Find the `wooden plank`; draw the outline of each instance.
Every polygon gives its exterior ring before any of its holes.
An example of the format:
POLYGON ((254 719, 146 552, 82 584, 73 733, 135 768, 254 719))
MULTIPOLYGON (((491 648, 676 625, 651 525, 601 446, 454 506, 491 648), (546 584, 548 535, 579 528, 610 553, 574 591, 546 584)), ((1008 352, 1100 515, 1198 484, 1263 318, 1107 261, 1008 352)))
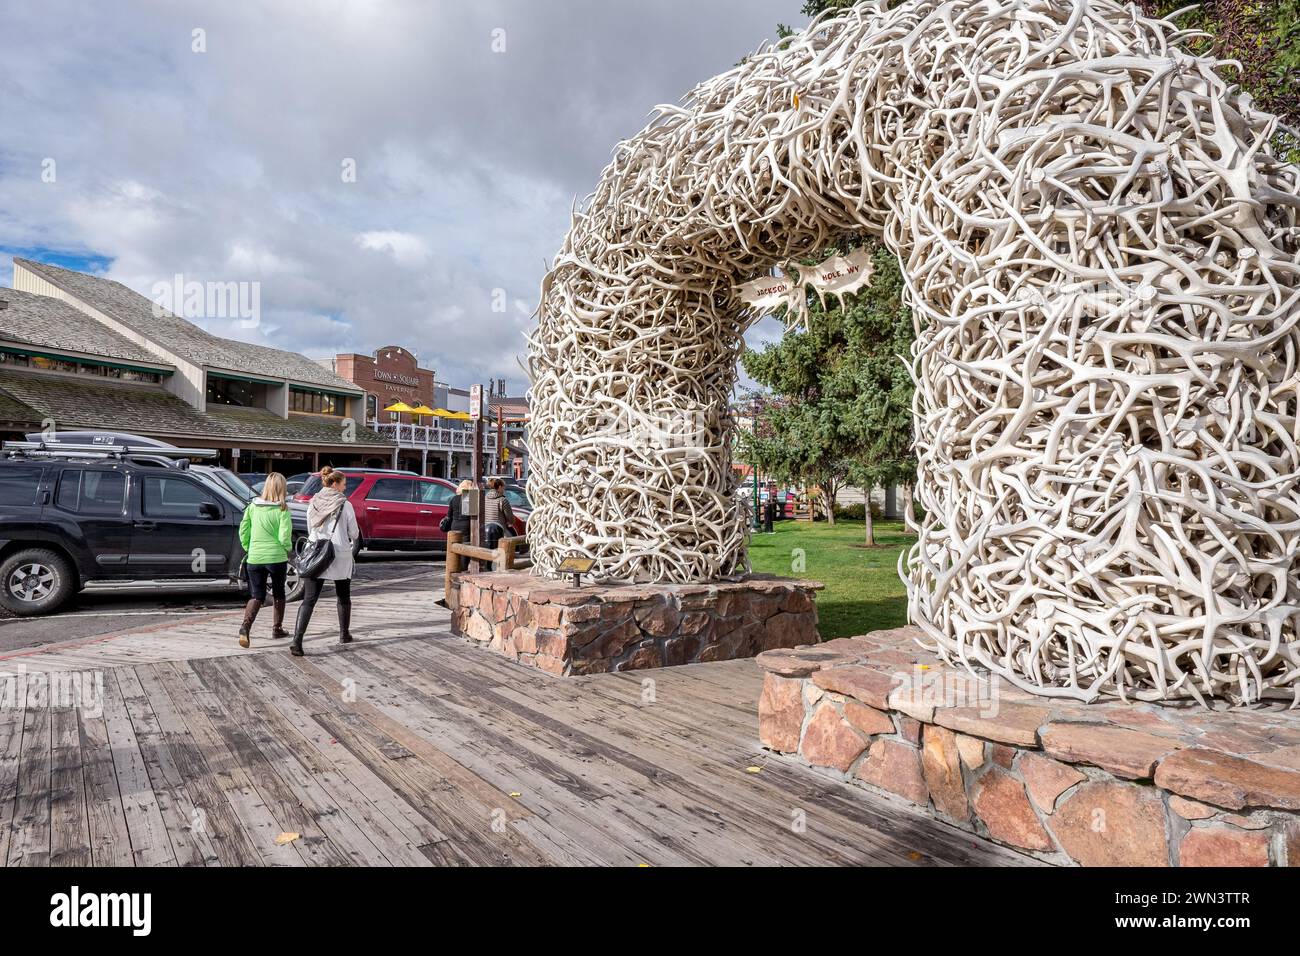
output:
POLYGON ((55 866, 90 866, 92 862, 89 816, 82 767, 81 734, 77 707, 61 706, 51 710, 51 834, 50 865, 55 866))
POLYGON ((25 677, 25 705, 12 836, 8 856, 8 866, 46 866, 49 862, 50 840, 50 756, 51 732, 50 711, 43 675, 29 673, 25 677))
MULTIPOLYGON (((133 670, 150 710, 157 722, 163 745, 173 761, 183 787, 177 794, 177 808, 185 806, 181 793, 188 798, 190 806, 188 834, 208 865, 212 864, 212 853, 220 864, 236 866, 262 865, 265 861, 244 826, 224 787, 234 787, 228 773, 212 769, 188 726, 172 703, 159 675, 155 671, 157 664, 133 670)), ((174 830, 172 836, 174 846, 185 837, 174 830)), ((242 796, 237 795, 237 801, 242 804, 242 796)))
POLYGON ((93 864, 98 867, 125 867, 134 865, 135 860, 114 766, 112 748, 106 723, 102 716, 82 710, 78 712, 80 718, 83 771, 89 815, 90 844, 93 864))
POLYGON ((193 730, 198 722, 203 725, 203 735, 218 750, 223 744, 244 777, 249 781, 282 833, 298 833, 301 838, 290 844, 308 865, 349 866, 350 856, 330 838, 313 812, 309 795, 298 790, 277 772, 255 743, 241 720, 204 685, 193 668, 202 661, 167 664, 171 668, 176 686, 175 701, 178 694, 185 694, 196 706, 195 713, 186 717, 193 730))
MULTIPOLYGON (((292 866, 306 865, 304 859, 295 843, 280 845, 275 842, 285 830, 276 820, 235 753, 229 749, 189 690, 178 677, 175 663, 158 663, 135 671, 157 710, 165 696, 169 708, 182 723, 198 750, 206 775, 227 803, 246 839, 254 848, 261 862, 267 865, 292 866)), ((230 835, 230 820, 226 818, 223 832, 230 835)), ((205 800, 219 813, 221 804, 205 800)), ((212 826, 208 820, 203 826, 212 826)))
POLYGON ((196 825, 203 816, 198 810, 186 787, 185 777, 177 757, 168 745, 158 719, 133 669, 119 668, 105 676, 115 684, 137 739, 150 784, 155 794, 175 860, 180 866, 199 866, 216 865, 219 861, 217 848, 204 828, 196 825))
MULTIPOLYGON (((460 789, 420 759, 389 760, 373 743, 373 735, 359 733, 339 716, 348 705, 332 701, 328 708, 314 715, 314 719, 406 802, 417 810, 441 832, 456 841, 460 851, 475 862, 484 865, 537 865, 545 862, 545 858, 513 829, 502 808, 482 804, 471 794, 460 789), (494 828, 496 820, 504 821, 504 825, 494 828)), ((294 665, 281 665, 272 658, 264 657, 255 662, 292 695, 303 695, 311 680, 294 665)))
MULTIPOLYGON (((521 819, 531 815, 530 811, 509 798, 506 793, 488 783, 428 741, 365 700, 357 700, 350 703, 351 716, 372 726, 388 737, 408 755, 416 755, 463 791, 470 794, 483 805, 501 807, 509 819, 521 819)), ((336 679, 304 658, 294 662, 297 667, 312 677, 323 687, 344 687, 336 679)))
MULTIPOLYGON (((555 759, 562 759, 561 751, 575 751, 594 773, 603 762, 609 789, 619 795, 588 801, 570 791, 538 789, 536 779, 519 798, 547 816, 556 831, 565 833, 572 842, 582 844, 604 864, 625 865, 646 862, 662 865, 713 862, 694 847, 680 843, 647 827, 642 819, 620 811, 633 789, 648 783, 656 768, 647 766, 640 768, 644 774, 605 760, 607 755, 578 743, 573 747, 569 727, 510 721, 508 734, 514 734, 526 754, 531 749, 555 759), (545 746, 546 730, 553 731, 552 746, 545 746)), ((407 684, 407 692, 422 683, 422 676, 393 665, 394 648, 386 648, 383 672, 407 684)), ((488 711, 496 710, 490 702, 481 699, 492 691, 477 683, 478 702, 488 711)), ((734 855, 725 842, 716 840, 711 850, 722 853, 724 861, 734 855)), ((479 732, 473 739, 475 749, 484 744, 481 722, 486 720, 483 714, 475 715, 479 732)), ((438 719, 439 727, 447 725, 449 721, 438 719)), ((356 656, 348 655, 348 660, 357 661, 356 656)))
MULTIPOLYGON (((536 701, 509 706, 507 688, 493 688, 475 679, 475 699, 490 711, 506 710, 527 721, 515 720, 510 725, 524 729, 529 723, 549 727, 557 735, 568 736, 568 747, 587 753, 600 752, 600 746, 589 739, 602 724, 615 728, 616 733, 605 741, 622 745, 603 754, 614 761, 626 763, 641 776, 653 775, 657 790, 670 789, 688 806, 707 806, 721 799, 733 801, 733 809, 744 814, 744 822, 767 836, 749 843, 749 852, 761 855, 778 846, 797 860, 850 863, 889 861, 898 865, 914 865, 916 848, 911 837, 916 817, 900 816, 895 808, 882 802, 874 817, 891 822, 859 836, 858 842, 845 844, 842 834, 829 832, 842 827, 856 833, 863 820, 841 819, 832 814, 819 815, 804 833, 796 835, 777 821, 791 821, 794 810, 808 811, 809 803, 793 804, 787 794, 774 793, 764 800, 766 786, 743 772, 745 764, 764 759, 756 749, 743 761, 736 760, 735 748, 726 751, 734 762, 729 766, 707 759, 697 747, 681 748, 677 754, 660 746, 655 766, 641 759, 649 745, 646 735, 651 728, 674 708, 663 702, 638 710, 635 722, 617 717, 617 709, 602 703, 593 706, 582 695, 566 698, 583 712, 580 719, 570 722, 535 711, 536 701), (890 830, 907 838, 892 840, 890 830)), ((953 852, 959 860, 969 860, 970 835, 937 823, 933 843, 953 852)), ((833 799, 828 784, 812 776, 795 776, 787 783, 797 783, 800 798, 824 801, 833 799)), ((873 801, 869 794, 839 795, 839 809, 861 811, 861 800, 873 801)), ((455 682, 456 671, 424 661, 442 682, 455 682)), ((387 649, 390 657, 403 658, 417 653, 415 644, 408 643, 387 649)), ((663 734, 661 740, 672 741, 676 734, 663 734)), ((408 673, 414 683, 419 684, 419 676, 408 673)))
MULTIPOLYGON (((383 655, 340 655, 321 658, 322 666, 357 670, 331 672, 336 678, 347 676, 367 684, 368 694, 375 693, 374 684, 401 680, 410 705, 404 710, 393 708, 391 715, 426 736, 455 759, 507 792, 525 792, 525 802, 536 799, 564 802, 573 798, 593 802, 616 792, 603 782, 594 779, 591 765, 582 755, 533 745, 523 732, 489 713, 475 701, 481 687, 477 685, 460 695, 433 696, 423 674, 416 674, 399 659, 397 645, 385 647, 383 655)), ((533 803, 528 803, 536 812, 539 808, 533 803)))
POLYGON ((191 665, 205 685, 217 694, 236 719, 240 721, 272 767, 302 797, 302 807, 341 850, 348 855, 352 865, 425 865, 427 859, 398 835, 391 833, 382 815, 366 803, 357 790, 344 782, 332 780, 330 771, 301 736, 265 701, 231 678, 222 664, 210 661, 194 661, 191 665))
POLYGON ((142 751, 116 680, 111 675, 102 688, 104 719, 110 745, 117 782, 136 866, 176 866, 177 859, 151 782, 142 751))
POLYGON ((385 818, 409 843, 417 848, 447 840, 445 836, 401 798, 367 767, 312 718, 308 708, 301 706, 265 673, 255 667, 250 659, 244 658, 230 664, 239 679, 256 687, 259 695, 286 722, 294 726, 303 737, 314 746, 325 762, 361 792, 368 802, 379 810, 385 818))
POLYGON ((0 672, 0 867, 7 864, 15 814, 26 699, 26 680, 20 673, 0 672))

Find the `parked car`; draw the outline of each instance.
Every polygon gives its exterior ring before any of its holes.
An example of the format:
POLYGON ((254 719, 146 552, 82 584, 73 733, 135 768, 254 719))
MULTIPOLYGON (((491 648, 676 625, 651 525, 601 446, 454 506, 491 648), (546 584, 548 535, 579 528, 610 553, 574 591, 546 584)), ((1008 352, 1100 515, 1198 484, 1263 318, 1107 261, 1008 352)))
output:
MULTIPOLYGON (((143 451, 122 450, 129 446, 61 441, 42 443, 6 443, 0 457, 0 605, 21 617, 55 612, 81 590, 91 586, 172 588, 211 583, 243 588, 239 570, 243 555, 238 532, 246 502, 209 476, 191 470, 187 456, 168 459, 158 453, 171 447, 154 445, 143 451)), ((287 592, 291 600, 301 596, 302 583, 291 569, 287 592)), ((305 523, 295 523, 295 547, 305 538, 305 523)))
MULTIPOLYGON (((440 524, 456 491, 456 485, 446 479, 419 476, 413 472, 356 468, 340 468, 345 477, 345 493, 353 505, 362 534, 354 550, 403 551, 446 551, 446 533, 441 530, 440 524)), ((322 488, 319 474, 311 476, 293 501, 307 503, 322 488)), ((525 534, 527 515, 517 513, 514 534, 525 534)))
POLYGON ((239 473, 238 477, 250 486, 255 492, 259 494, 269 475, 268 473, 239 473))

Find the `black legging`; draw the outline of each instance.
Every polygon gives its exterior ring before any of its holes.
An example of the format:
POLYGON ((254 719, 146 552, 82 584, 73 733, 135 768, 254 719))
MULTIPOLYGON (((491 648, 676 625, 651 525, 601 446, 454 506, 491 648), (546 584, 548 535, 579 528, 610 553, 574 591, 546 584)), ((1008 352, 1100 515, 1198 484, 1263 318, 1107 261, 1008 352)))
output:
POLYGON ((269 582, 273 599, 278 602, 283 602, 286 598, 285 588, 288 562, 279 563, 262 565, 250 564, 246 566, 248 578, 250 599, 265 603, 267 596, 267 586, 269 582))
MULTIPOLYGON (((304 633, 309 621, 326 582, 323 578, 304 578, 305 589, 298 616, 298 630, 304 633)), ((333 582, 338 603, 341 608, 351 609, 350 595, 350 579, 341 579, 333 582)))

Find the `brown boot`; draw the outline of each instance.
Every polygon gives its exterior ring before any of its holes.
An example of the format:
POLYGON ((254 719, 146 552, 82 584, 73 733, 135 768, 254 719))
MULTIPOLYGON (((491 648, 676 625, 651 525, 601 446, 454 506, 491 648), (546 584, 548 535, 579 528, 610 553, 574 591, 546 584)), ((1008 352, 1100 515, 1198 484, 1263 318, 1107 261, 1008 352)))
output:
POLYGON ((262 606, 262 602, 252 598, 247 604, 239 633, 239 643, 241 647, 248 649, 251 645, 251 629, 262 606))
POLYGON ((273 626, 271 636, 274 639, 284 639, 290 637, 289 632, 284 629, 283 625, 286 608, 286 600, 275 600, 273 603, 273 626))

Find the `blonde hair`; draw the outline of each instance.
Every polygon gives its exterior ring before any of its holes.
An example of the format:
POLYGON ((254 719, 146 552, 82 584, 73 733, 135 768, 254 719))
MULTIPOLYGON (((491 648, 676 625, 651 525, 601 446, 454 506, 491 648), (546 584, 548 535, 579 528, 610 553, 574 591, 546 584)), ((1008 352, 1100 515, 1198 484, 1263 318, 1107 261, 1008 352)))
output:
POLYGON ((323 485, 331 487, 335 487, 344 484, 346 480, 346 475, 332 466, 326 465, 321 469, 320 476, 323 485))
POLYGON ((287 510, 286 493, 286 479, 281 473, 273 473, 268 476, 262 490, 261 497, 266 501, 273 504, 278 504, 282 510, 287 510))
POLYGON ((457 493, 463 493, 467 491, 475 489, 475 483, 469 479, 463 479, 457 487, 457 493))

